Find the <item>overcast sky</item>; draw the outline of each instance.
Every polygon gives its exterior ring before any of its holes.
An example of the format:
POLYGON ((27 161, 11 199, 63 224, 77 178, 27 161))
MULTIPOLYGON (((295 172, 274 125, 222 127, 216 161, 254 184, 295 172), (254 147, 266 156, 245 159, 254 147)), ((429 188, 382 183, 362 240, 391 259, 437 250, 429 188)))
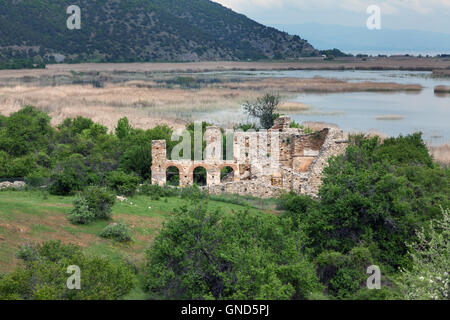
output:
POLYGON ((382 20, 382 28, 395 29, 408 29, 425 30, 450 33, 450 0, 212 0, 220 3, 265 25, 298 24, 314 22, 318 23, 365 27, 368 15, 366 11, 369 5, 377 5, 381 8, 382 20))

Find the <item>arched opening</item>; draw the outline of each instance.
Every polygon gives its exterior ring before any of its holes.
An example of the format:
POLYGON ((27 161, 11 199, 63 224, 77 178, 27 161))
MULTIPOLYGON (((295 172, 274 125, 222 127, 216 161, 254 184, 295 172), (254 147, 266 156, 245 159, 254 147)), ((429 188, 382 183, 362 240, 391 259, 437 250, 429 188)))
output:
POLYGON ((207 184, 207 171, 204 167, 200 166, 199 166, 195 168, 193 172, 193 182, 198 186, 206 186, 207 184))
POLYGON ((234 170, 233 168, 229 166, 226 166, 221 169, 220 178, 220 182, 222 183, 233 182, 234 180, 234 170))
POLYGON ((166 184, 170 186, 179 186, 180 184, 180 173, 178 168, 174 166, 171 166, 167 168, 166 173, 166 184))

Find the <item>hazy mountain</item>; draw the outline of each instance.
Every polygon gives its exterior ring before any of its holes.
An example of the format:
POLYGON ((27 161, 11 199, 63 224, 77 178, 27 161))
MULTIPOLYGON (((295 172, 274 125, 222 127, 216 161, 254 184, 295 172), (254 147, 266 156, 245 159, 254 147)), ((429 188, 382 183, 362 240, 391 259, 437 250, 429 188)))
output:
POLYGON ((312 23, 307 24, 287 25, 275 25, 281 30, 294 34, 301 34, 310 41, 312 45, 319 49, 339 48, 343 51, 350 52, 370 52, 415 53, 419 52, 430 53, 450 53, 450 33, 440 33, 428 31, 410 30, 394 30, 390 29, 370 30, 364 27, 353 27, 312 23))
POLYGON ((264 59, 288 59, 319 54, 309 43, 298 36, 294 36, 260 24, 246 17, 209 0, 132 0, 126 1, 112 0, 0 0, 0 52, 2 59, 32 57, 36 60, 53 56, 66 61, 166 61, 264 59), (81 9, 81 30, 69 30, 65 24, 69 16, 66 12, 68 5, 78 5, 81 9))

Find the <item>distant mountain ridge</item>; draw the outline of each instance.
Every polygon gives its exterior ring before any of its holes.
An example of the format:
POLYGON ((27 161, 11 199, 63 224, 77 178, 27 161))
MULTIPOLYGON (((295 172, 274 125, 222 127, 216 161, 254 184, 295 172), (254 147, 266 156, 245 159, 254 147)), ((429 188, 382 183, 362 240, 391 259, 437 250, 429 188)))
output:
POLYGON ((52 57, 69 62, 90 61, 94 62, 151 61, 176 61, 284 59, 295 59, 305 56, 316 56, 320 53, 305 40, 263 25, 209 0, 94 0, 0 0, 0 58, 7 59, 32 58, 38 60, 52 57), (66 23, 69 16, 66 12, 68 5, 78 5, 81 9, 81 30, 68 30, 66 23))
POLYGON ((398 30, 383 28, 380 30, 369 30, 364 27, 357 27, 311 23, 303 24, 277 24, 276 27, 292 34, 301 34, 309 40, 316 48, 321 49, 338 48, 345 52, 376 52, 385 53, 389 52, 398 53, 415 53, 419 52, 430 53, 450 53, 450 33, 415 30, 398 30))

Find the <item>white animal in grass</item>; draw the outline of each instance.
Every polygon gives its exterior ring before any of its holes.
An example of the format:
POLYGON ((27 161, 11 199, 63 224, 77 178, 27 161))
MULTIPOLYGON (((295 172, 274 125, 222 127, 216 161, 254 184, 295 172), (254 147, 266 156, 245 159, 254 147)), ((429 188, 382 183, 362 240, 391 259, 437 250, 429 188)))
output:
POLYGON ((116 196, 117 200, 118 200, 121 202, 129 200, 125 197, 121 196, 116 196))

